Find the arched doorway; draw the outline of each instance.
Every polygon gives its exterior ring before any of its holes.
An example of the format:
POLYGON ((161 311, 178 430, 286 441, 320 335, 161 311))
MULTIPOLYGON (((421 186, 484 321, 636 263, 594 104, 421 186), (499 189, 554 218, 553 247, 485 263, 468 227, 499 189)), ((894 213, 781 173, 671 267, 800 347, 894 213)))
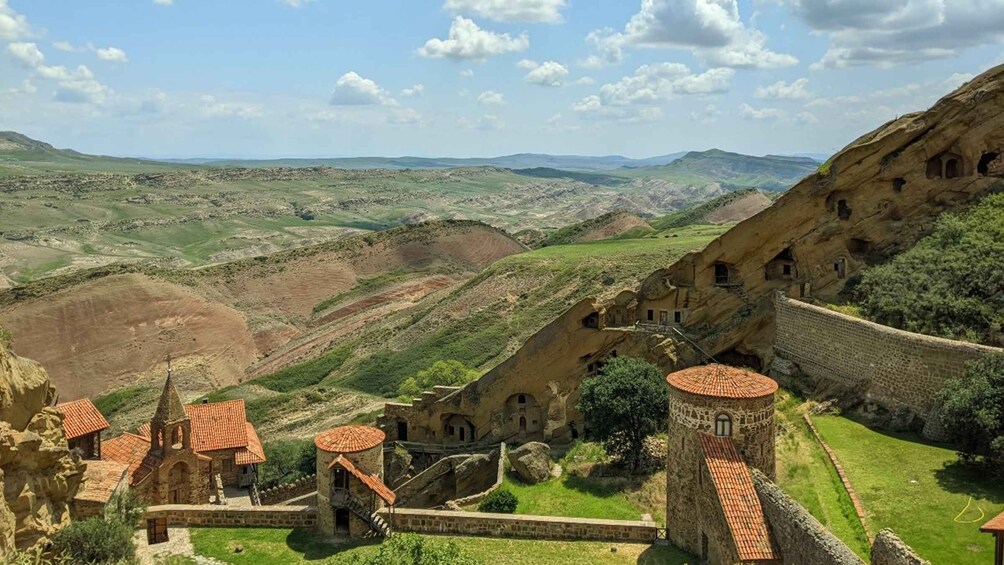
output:
POLYGON ((190 504, 189 487, 190 482, 188 465, 183 462, 177 462, 170 470, 168 476, 168 503, 173 504, 190 504))
POLYGON ((519 432, 521 435, 525 435, 527 430, 527 421, 525 416, 520 416, 519 419, 519 432))

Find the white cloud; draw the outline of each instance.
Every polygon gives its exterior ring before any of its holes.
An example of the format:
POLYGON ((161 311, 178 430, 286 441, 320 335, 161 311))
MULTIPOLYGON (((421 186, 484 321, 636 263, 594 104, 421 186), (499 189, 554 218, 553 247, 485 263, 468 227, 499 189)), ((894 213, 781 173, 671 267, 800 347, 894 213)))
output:
POLYGON ((44 56, 35 43, 21 42, 12 43, 7 46, 7 51, 11 58, 20 65, 27 68, 35 68, 41 65, 44 61, 44 56))
POLYGON ((95 51, 99 59, 106 61, 121 63, 126 63, 128 60, 126 52, 121 49, 113 47, 109 47, 107 48, 97 48, 95 51))
POLYGON ((424 84, 416 84, 408 88, 403 89, 401 92, 401 96, 406 97, 413 97, 422 95, 424 91, 424 84))
POLYGON ((7 0, 0 0, 0 40, 6 40, 10 41, 19 39, 27 36, 31 34, 31 30, 26 17, 17 13, 7 5, 7 0))
POLYGON ((264 111, 262 105, 254 103, 234 102, 219 101, 213 95, 203 95, 200 100, 203 104, 201 109, 203 117, 210 118, 225 118, 254 119, 264 116, 264 111))
POLYGON ((822 59, 813 65, 813 69, 865 66, 887 67, 956 56, 965 49, 1004 41, 1004 0, 786 0, 796 13, 816 32, 828 35, 831 44, 822 59))
POLYGON ((509 53, 524 51, 529 48, 529 37, 525 32, 515 37, 507 33, 497 33, 481 29, 474 21, 458 15, 452 22, 447 39, 430 38, 417 52, 422 56, 436 58, 448 58, 458 60, 473 60, 482 61, 491 56, 509 53))
POLYGON ((81 50, 74 46, 70 42, 64 41, 53 42, 53 47, 60 51, 71 52, 76 52, 81 50))
POLYGON ((494 91, 485 91, 480 94, 477 99, 477 103, 484 106, 500 106, 505 104, 504 95, 494 91))
POLYGON ((781 109, 767 107, 761 108, 754 108, 746 103, 742 103, 739 108, 740 115, 743 119, 750 120, 776 120, 783 119, 787 114, 781 109))
POLYGON ((618 41, 609 39, 615 32, 610 28, 603 28, 605 29, 595 30, 586 35, 586 41, 599 51, 599 54, 592 54, 583 59, 577 60, 577 65, 584 68, 595 69, 601 69, 608 66, 620 63, 623 59, 623 51, 618 41))
POLYGON ((807 125, 813 125, 819 123, 819 119, 812 113, 807 111, 803 111, 795 116, 796 121, 802 124, 807 125))
POLYGON ((386 122, 390 124, 401 125, 421 125, 425 123, 425 121, 419 113, 413 109, 409 108, 395 108, 386 116, 386 122))
POLYGON ((626 46, 688 49, 708 65, 746 68, 771 68, 795 65, 799 61, 794 56, 773 52, 766 47, 767 38, 762 32, 746 26, 740 18, 737 0, 642 0, 641 10, 629 20, 621 33, 595 31, 594 42, 609 49, 626 46))
POLYGON ((563 86, 565 77, 568 75, 569 71, 567 67, 555 61, 546 61, 534 67, 530 71, 524 78, 525 82, 542 86, 557 87, 563 86))
POLYGON ((153 0, 154 5, 167 6, 172 6, 173 4, 173 0, 153 0))
POLYGON ((330 99, 331 105, 377 105, 396 106, 397 102, 391 97, 389 93, 374 81, 363 77, 353 71, 348 71, 337 80, 330 99))
POLYGON ((591 85, 595 83, 595 80, 591 77, 587 76, 583 76, 576 80, 576 84, 579 85, 591 85))
POLYGON ((567 0, 446 0, 443 7, 447 10, 454 12, 471 14, 501 22, 558 23, 563 21, 561 10, 567 6, 567 0))
POLYGON ((504 123, 496 116, 492 115, 484 115, 475 120, 471 120, 465 117, 461 117, 457 122, 459 126, 465 129, 487 131, 494 131, 502 129, 504 127, 504 123))
POLYGON ((755 97, 761 99, 789 100, 806 99, 812 95, 804 89, 809 81, 805 78, 801 78, 789 83, 783 81, 779 81, 771 85, 757 87, 755 91, 755 97))
POLYGON ((706 94, 723 93, 728 91, 734 71, 728 68, 712 68, 701 74, 684 76, 673 82, 673 92, 679 94, 706 94))
POLYGON ((464 69, 459 73, 460 75, 461 76, 465 78, 469 78, 473 77, 475 73, 473 69, 464 69))
POLYGON ((716 122, 718 117, 722 114, 715 104, 708 104, 702 112, 691 112, 690 117, 692 121, 696 121, 706 125, 716 122))
POLYGON ((517 68, 525 70, 531 70, 535 69, 539 67, 539 63, 533 60, 527 59, 522 59, 516 63, 517 68))
POLYGON ((588 117, 629 121, 639 121, 657 119, 662 116, 662 110, 658 106, 677 96, 717 94, 728 91, 735 71, 728 68, 714 68, 698 74, 693 73, 687 66, 679 63, 661 63, 639 66, 633 75, 626 76, 616 82, 602 85, 598 94, 588 96, 571 106, 575 112, 588 117))

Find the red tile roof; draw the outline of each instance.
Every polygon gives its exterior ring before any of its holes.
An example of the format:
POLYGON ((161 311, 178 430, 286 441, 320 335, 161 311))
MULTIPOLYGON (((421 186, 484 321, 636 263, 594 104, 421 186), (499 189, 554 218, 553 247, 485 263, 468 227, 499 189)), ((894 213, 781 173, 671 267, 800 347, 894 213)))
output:
POLYGON ((985 524, 980 529, 980 531, 986 533, 1004 533, 1004 513, 1002 513, 997 516, 985 524))
POLYGON ((386 436, 384 432, 376 428, 368 426, 354 425, 356 426, 344 426, 328 430, 315 437, 315 444, 319 449, 331 453, 354 453, 367 450, 382 444, 386 436))
POLYGON ((107 429, 109 424, 90 399, 84 398, 79 400, 57 404, 56 408, 63 416, 63 425, 66 432, 67 439, 74 439, 107 429))
POLYGON ((365 486, 376 494, 388 504, 393 505, 396 499, 396 494, 387 487, 380 477, 372 473, 368 474, 359 469, 351 460, 339 454, 328 466, 329 469, 337 465, 344 468, 361 481, 365 486))
POLYGON ((123 434, 103 442, 101 455, 102 460, 118 462, 127 466, 129 475, 130 485, 136 485, 153 470, 159 462, 159 458, 149 453, 150 445, 150 440, 139 435, 128 433, 123 434))
POLYGON ((183 408, 191 420, 192 428, 192 440, 193 448, 198 452, 203 452, 244 447, 248 446, 245 405, 244 399, 237 399, 219 402, 187 405, 183 408))
POLYGON ((738 555, 741 561, 766 561, 780 559, 779 555, 774 549, 760 501, 754 487, 749 469, 730 438, 699 434, 706 463, 723 510, 727 524, 735 542, 738 555))
POLYGON ((237 451, 235 455, 235 463, 238 465, 246 465, 264 463, 266 459, 262 445, 254 427, 251 423, 246 421, 247 447, 237 451))
POLYGON ((705 366, 696 366, 669 374, 666 379, 670 386, 688 393, 699 395, 723 398, 750 399, 773 395, 778 387, 777 383, 768 377, 757 373, 725 365, 714 364, 705 366))
POLYGON ((73 500, 106 504, 128 474, 128 466, 115 461, 91 460, 86 462, 86 466, 81 484, 73 500))

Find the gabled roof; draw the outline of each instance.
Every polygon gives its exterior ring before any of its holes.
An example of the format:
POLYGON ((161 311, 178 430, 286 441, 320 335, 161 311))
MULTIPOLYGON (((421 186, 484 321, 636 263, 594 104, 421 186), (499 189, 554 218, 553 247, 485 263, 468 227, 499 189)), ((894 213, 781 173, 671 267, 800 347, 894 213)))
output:
POLYGON ((1004 512, 995 517, 981 527, 979 531, 986 533, 1004 533, 1004 512))
POLYGON ((127 465, 115 461, 95 460, 86 461, 86 466, 81 484, 73 500, 107 504, 114 493, 125 479, 129 469, 127 465))
POLYGON ((235 463, 238 465, 244 465, 264 463, 266 459, 262 445, 254 427, 251 423, 246 422, 247 443, 247 447, 237 451, 235 455, 235 463))
POLYGON ((396 499, 396 495, 376 474, 368 474, 360 469, 349 459, 339 454, 329 465, 328 468, 332 468, 336 466, 341 466, 358 479, 370 490, 376 494, 388 504, 393 505, 396 499))
POLYGON ((247 422, 244 399, 237 399, 219 402, 185 405, 184 410, 191 419, 192 431, 192 447, 199 452, 204 452, 225 449, 248 447, 247 422))
POLYGON ((329 453, 355 453, 367 450, 380 445, 387 436, 383 431, 375 427, 359 425, 347 425, 325 431, 315 437, 315 444, 317 448, 329 453))
POLYGON ((748 466, 739 453, 731 438, 699 434, 704 454, 704 458, 724 513, 728 528, 736 545, 737 554, 741 561, 769 561, 781 558, 773 546, 768 527, 759 498, 756 492, 748 466))
POLYGON ((68 441, 73 439, 108 429, 109 424, 90 399, 84 398, 78 400, 57 404, 56 408, 63 416, 63 425, 68 441))
POLYGON ((778 388, 777 383, 770 378, 754 372, 720 364, 713 364, 704 366, 697 366, 671 373, 667 377, 668 384, 674 388, 691 394, 721 398, 748 399, 764 397, 774 394, 778 388))
POLYGON ((110 439, 103 443, 101 456, 102 460, 118 462, 127 466, 130 485, 134 485, 140 482, 156 467, 161 459, 149 453, 150 447, 150 440, 139 435, 127 433, 110 439))

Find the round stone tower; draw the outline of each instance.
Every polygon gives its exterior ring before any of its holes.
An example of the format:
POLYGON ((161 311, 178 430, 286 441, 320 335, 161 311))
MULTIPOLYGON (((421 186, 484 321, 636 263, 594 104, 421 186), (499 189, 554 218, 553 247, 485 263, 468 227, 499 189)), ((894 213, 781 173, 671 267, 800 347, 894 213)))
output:
POLYGON ((778 387, 775 381, 761 374, 728 366, 715 364, 690 368, 669 374, 667 380, 669 387, 669 414, 667 466, 667 530, 675 544, 699 552, 701 527, 694 513, 702 487, 704 454, 700 438, 702 434, 731 438, 745 462, 773 479, 775 475, 775 435, 774 396, 778 387))
POLYGON ((366 426, 343 426, 323 432, 315 437, 317 452, 316 466, 317 486, 318 529, 324 534, 356 537, 364 535, 374 529, 367 517, 384 505, 374 488, 386 488, 382 481, 384 474, 383 442, 386 434, 377 428, 366 426))

